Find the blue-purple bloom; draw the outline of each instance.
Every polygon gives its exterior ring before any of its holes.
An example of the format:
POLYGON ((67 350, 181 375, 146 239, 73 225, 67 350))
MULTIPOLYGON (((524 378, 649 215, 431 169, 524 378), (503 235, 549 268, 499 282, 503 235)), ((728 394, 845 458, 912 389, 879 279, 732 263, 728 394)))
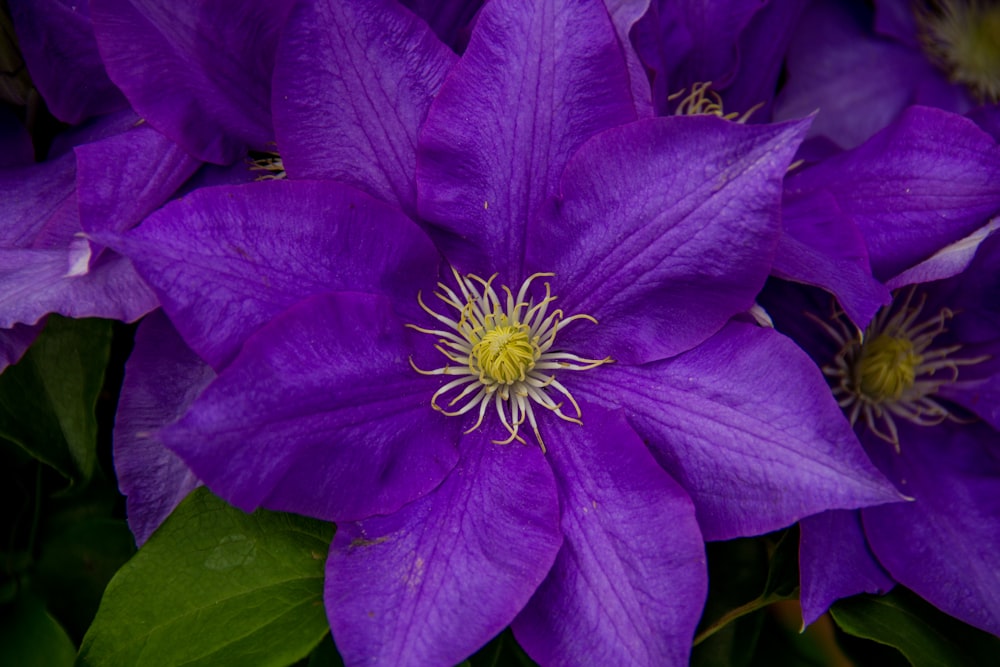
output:
POLYGON ((393 3, 323 0, 294 6, 277 49, 273 122, 289 180, 199 190, 161 210, 132 232, 100 237, 134 260, 186 344, 220 373, 181 418, 157 434, 207 485, 238 507, 288 510, 339 522, 327 564, 326 603, 334 638, 347 664, 454 664, 507 626, 540 664, 684 664, 707 586, 702 540, 764 533, 825 509, 860 507, 898 499, 866 459, 811 360, 785 338, 745 317, 771 268, 778 239, 782 180, 808 122, 748 127, 709 117, 638 120, 636 90, 611 19, 599 3, 550 0, 522 3, 495 0, 481 10, 464 56, 457 58, 420 19, 393 3))

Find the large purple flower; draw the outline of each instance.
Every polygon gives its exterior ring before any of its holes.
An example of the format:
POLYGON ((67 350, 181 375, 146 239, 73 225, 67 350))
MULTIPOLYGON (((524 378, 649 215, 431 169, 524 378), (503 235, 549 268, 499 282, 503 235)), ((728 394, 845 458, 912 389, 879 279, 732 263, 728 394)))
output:
POLYGON ((161 438, 209 486, 239 507, 291 510, 339 522, 327 565, 327 609, 335 639, 348 664, 454 664, 510 623, 523 647, 542 664, 681 664, 686 661, 706 584, 702 540, 767 532, 824 509, 865 506, 898 498, 867 462, 811 361, 781 335, 740 320, 768 275, 778 235, 781 180, 806 124, 747 127, 712 118, 636 119, 636 104, 619 40, 602 4, 569 1, 493 2, 482 9, 465 54, 458 60, 422 22, 395 4, 324 1, 295 5, 278 51, 275 122, 290 181, 200 190, 151 216, 138 230, 108 241, 134 260, 188 346, 219 370, 219 376, 161 438))

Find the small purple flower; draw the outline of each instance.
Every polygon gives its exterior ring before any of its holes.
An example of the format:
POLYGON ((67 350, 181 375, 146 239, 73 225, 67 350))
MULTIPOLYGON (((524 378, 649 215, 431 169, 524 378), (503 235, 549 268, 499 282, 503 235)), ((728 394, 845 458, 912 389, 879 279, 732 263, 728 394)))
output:
POLYGON ((327 565, 326 605, 336 642, 347 664, 454 664, 510 624, 524 648, 541 664, 681 664, 685 662, 707 585, 702 540, 763 533, 824 509, 866 506, 899 498, 869 465, 812 362, 783 336, 743 321, 770 269, 778 236, 781 181, 807 123, 749 127, 709 117, 636 120, 636 101, 615 27, 601 4, 574 1, 490 2, 479 15, 467 49, 459 60, 415 17, 395 4, 325 0, 295 5, 278 49, 275 123, 289 180, 196 191, 110 243, 134 260, 186 343, 220 375, 160 437, 212 489, 240 507, 290 510, 339 522, 327 565))

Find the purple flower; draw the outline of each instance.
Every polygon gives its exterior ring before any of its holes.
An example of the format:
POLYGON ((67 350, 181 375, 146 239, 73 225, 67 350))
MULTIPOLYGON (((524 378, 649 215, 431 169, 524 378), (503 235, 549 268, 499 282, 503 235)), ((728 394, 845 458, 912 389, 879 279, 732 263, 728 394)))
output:
POLYGON ((682 664, 706 593, 703 540, 763 533, 824 509, 865 506, 899 498, 869 465, 812 362, 783 336, 741 321, 768 274, 778 237, 781 180, 806 123, 748 127, 708 117, 636 120, 636 102, 616 31, 601 4, 555 1, 489 3, 480 13, 466 52, 458 60, 421 21, 395 4, 324 1, 295 6, 278 49, 275 124, 289 181, 200 190, 151 216, 139 229, 108 241, 134 260, 186 343, 220 374, 161 438, 210 487, 238 506, 295 511, 339 522, 327 565, 326 607, 338 647, 349 664, 454 664, 511 623, 519 642, 541 664, 682 664))
POLYGON ((970 29, 976 25, 993 25, 997 20, 997 9, 989 3, 952 0, 925 3, 906 0, 881 0, 875 14, 862 4, 822 0, 810 6, 797 28, 787 57, 788 81, 777 100, 775 119, 796 118, 820 110, 809 136, 824 136, 842 148, 853 148, 895 119, 908 106, 917 104, 965 114, 977 103, 995 103, 1000 86, 1000 51, 987 29, 970 29))
MULTIPOLYGON (((1000 174, 1000 151, 993 139, 967 119, 935 109, 914 107, 865 143, 788 178, 785 191, 807 202, 832 203, 863 236, 874 275, 893 291, 893 300, 860 326, 846 305, 831 308, 829 300, 775 285, 763 299, 779 328, 794 336, 822 367, 835 395, 873 461, 914 501, 864 509, 857 513, 831 512, 802 521, 802 602, 805 621, 812 622, 837 598, 862 592, 884 592, 898 580, 946 612, 990 632, 1000 632, 999 563, 992 547, 1000 536, 996 499, 1000 494, 1000 470, 997 457, 1000 395, 1000 317, 994 296, 998 285, 998 238, 993 237, 1000 200, 995 183, 1000 174)), ((823 242, 817 228, 813 243, 823 242)))

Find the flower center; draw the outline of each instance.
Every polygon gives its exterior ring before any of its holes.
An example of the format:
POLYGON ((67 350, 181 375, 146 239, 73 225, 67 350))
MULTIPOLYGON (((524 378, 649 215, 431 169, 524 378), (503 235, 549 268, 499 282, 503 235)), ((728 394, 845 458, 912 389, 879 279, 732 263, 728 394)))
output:
POLYGON ((899 400, 905 392, 913 387, 916 375, 916 369, 922 362, 922 357, 914 352, 913 342, 907 338, 898 338, 883 334, 862 345, 861 352, 856 365, 856 375, 861 392, 876 401, 899 400))
POLYGON ((577 319, 597 322, 592 316, 580 314, 566 317, 560 309, 549 310, 553 301, 549 283, 545 283, 545 296, 537 301, 528 295, 533 280, 554 274, 538 273, 526 279, 516 295, 506 286, 502 286, 503 300, 492 285, 495 276, 487 280, 471 274, 463 276, 453 269, 457 290, 439 282, 436 295, 455 315, 450 317, 430 309, 418 294, 419 305, 443 327, 430 329, 411 324, 406 325, 420 332, 438 337, 436 348, 451 362, 440 368, 424 370, 410 362, 416 372, 426 375, 458 376, 439 388, 431 398, 432 407, 449 416, 460 416, 478 409, 478 418, 466 434, 475 430, 482 424, 489 406, 493 406, 509 437, 496 443, 525 442, 519 429, 527 420, 543 452, 545 448, 533 406, 541 406, 565 421, 580 423, 581 409, 571 394, 556 378, 555 371, 584 371, 613 361, 609 359, 588 359, 554 348, 556 334, 577 319), (553 394, 563 396, 572 406, 576 416, 562 412, 563 403, 554 401, 553 394), (447 410, 437 402, 447 398, 447 410))
POLYGON ((668 101, 680 100, 674 110, 673 115, 684 116, 711 115, 739 123, 745 124, 751 115, 763 106, 763 102, 757 104, 742 114, 736 112, 724 113, 722 97, 711 88, 712 82, 697 82, 691 86, 691 92, 686 94, 686 89, 682 89, 668 96, 668 101))
POLYGON ((934 346, 935 338, 947 331, 945 323, 955 315, 947 307, 932 317, 920 320, 926 298, 924 294, 915 305, 913 299, 915 289, 910 288, 903 299, 880 310, 863 335, 852 327, 842 311, 834 311, 834 326, 811 315, 841 347, 834 361, 821 369, 831 382, 834 395, 847 413, 852 426, 861 418, 877 436, 890 443, 899 451, 899 440, 895 419, 900 418, 918 425, 935 425, 947 420, 962 421, 936 396, 941 387, 957 381, 960 367, 974 365, 988 358, 953 358, 962 346, 934 346))
POLYGON ((952 81, 966 85, 980 101, 994 103, 1000 101, 1000 4, 990 0, 933 0, 925 6, 917 7, 916 12, 921 40, 928 55, 948 74, 952 81))

